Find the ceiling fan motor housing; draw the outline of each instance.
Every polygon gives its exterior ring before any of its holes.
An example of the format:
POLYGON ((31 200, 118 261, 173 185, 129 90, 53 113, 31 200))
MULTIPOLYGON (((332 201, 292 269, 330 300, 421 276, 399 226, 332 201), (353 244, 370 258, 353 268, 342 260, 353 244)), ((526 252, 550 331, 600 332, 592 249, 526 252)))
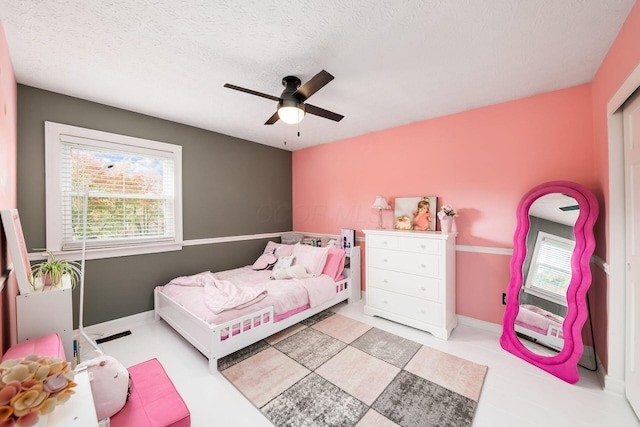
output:
POLYGON ((301 85, 301 81, 298 77, 294 76, 287 76, 282 79, 282 85, 285 86, 285 91, 283 92, 292 93, 296 91, 301 85))

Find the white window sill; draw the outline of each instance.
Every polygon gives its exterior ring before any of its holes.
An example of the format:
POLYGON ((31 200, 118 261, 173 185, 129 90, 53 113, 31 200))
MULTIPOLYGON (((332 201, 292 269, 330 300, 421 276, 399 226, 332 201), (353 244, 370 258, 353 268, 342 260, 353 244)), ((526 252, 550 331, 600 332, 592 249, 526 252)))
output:
MULTIPOLYGON (((177 243, 170 243, 149 245, 145 245, 111 248, 86 249, 86 260, 113 258, 119 257, 176 251, 182 250, 183 245, 182 241, 177 243)), ((58 251, 54 252, 56 258, 79 261, 81 260, 82 250, 70 250, 68 251, 58 251)), ((29 256, 30 261, 40 261, 46 259, 46 254, 40 253, 31 253, 29 256)))

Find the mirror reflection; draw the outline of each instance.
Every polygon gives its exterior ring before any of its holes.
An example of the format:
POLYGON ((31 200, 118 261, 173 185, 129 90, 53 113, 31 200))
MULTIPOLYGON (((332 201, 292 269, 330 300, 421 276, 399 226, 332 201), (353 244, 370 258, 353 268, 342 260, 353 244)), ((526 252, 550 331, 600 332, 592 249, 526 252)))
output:
POLYGON ((577 201, 573 198, 561 193, 549 193, 532 202, 528 213, 530 226, 526 240, 526 255, 523 265, 523 281, 518 300, 519 308, 515 323, 515 331, 520 342, 533 353, 552 356, 562 350, 564 343, 562 328, 567 312, 566 292, 571 280, 571 259, 575 245, 574 227, 580 211, 577 201))

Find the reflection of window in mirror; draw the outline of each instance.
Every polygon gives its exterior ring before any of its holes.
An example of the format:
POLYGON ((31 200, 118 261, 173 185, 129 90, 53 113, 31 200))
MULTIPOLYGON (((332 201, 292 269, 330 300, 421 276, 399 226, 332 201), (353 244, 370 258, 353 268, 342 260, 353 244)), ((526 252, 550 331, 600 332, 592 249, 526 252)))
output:
POLYGON ((571 258, 575 244, 574 241, 558 236, 543 232, 539 232, 537 238, 529 272, 527 276, 524 291, 528 293, 539 297, 562 305, 567 307, 566 296, 566 291, 571 281, 571 258))

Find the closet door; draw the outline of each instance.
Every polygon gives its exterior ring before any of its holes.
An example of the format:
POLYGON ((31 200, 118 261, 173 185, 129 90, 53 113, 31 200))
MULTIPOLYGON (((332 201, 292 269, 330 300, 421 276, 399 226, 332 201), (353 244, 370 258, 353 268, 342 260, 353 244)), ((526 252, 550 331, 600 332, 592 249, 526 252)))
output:
POLYGON ((625 205, 627 238, 626 239, 626 261, 627 265, 626 286, 626 338, 625 385, 627 397, 636 414, 640 416, 640 90, 636 90, 635 94, 623 106, 625 173, 625 205))

